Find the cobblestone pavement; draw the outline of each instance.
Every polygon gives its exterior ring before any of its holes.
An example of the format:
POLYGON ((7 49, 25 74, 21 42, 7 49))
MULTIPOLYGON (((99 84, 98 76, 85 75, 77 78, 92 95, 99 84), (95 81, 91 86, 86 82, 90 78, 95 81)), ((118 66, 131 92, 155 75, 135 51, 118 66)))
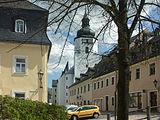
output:
MULTIPOLYGON (((135 114, 129 115, 129 120, 146 120, 148 119, 144 119, 142 118, 146 118, 146 113, 137 113, 135 114)), ((97 119, 91 118, 79 119, 82 120, 107 120, 107 115, 103 114, 97 119)), ((160 120, 160 113, 155 113, 150 116, 155 118, 151 118, 151 120, 160 120)), ((111 120, 115 120, 114 115, 113 117, 112 115, 111 120)))

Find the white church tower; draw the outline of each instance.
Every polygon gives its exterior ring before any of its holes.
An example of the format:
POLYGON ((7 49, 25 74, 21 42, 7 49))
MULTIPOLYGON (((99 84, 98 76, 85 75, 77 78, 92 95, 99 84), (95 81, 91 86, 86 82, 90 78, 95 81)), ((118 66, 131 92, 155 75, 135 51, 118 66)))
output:
POLYGON ((75 83, 77 79, 80 78, 80 74, 82 74, 86 73, 89 67, 94 67, 95 64, 98 63, 99 59, 98 54, 98 42, 96 38, 95 37, 95 32, 90 29, 89 20, 88 16, 85 12, 83 19, 82 20, 82 28, 77 32, 77 36, 74 41, 75 45, 74 51, 74 81, 75 83))

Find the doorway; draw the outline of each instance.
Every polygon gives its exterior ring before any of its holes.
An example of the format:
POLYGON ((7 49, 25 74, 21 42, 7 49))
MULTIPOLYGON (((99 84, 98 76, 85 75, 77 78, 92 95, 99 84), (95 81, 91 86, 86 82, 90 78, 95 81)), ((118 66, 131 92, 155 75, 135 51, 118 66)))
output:
POLYGON ((108 96, 106 96, 106 111, 108 111, 108 96))
MULTIPOLYGON (((156 106, 157 106, 157 92, 150 92, 150 105, 151 107, 156 106)), ((153 112, 156 112, 157 110, 157 108, 151 108, 152 113, 153 112)))

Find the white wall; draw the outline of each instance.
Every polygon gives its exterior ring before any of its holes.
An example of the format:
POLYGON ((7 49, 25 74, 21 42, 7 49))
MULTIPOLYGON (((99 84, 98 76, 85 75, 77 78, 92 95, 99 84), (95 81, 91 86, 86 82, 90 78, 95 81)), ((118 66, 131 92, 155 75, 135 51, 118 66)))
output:
POLYGON ((95 40, 96 42, 95 41, 94 45, 92 44, 82 43, 82 39, 92 39, 90 38, 77 38, 79 39, 75 39, 75 49, 74 64, 75 69, 74 70, 75 75, 74 76, 75 78, 79 78, 81 73, 86 73, 89 67, 94 67, 95 64, 98 63, 99 59, 99 56, 97 55, 98 51, 98 44, 97 40, 96 40, 93 38, 92 38, 94 43, 95 40), (88 47, 89 47, 89 52, 91 48, 92 48, 91 52, 90 52, 88 57, 88 53, 85 53, 85 48, 88 47), (93 46, 93 48, 91 47, 93 46), (89 66, 86 66, 87 65, 89 66))
POLYGON ((69 103, 69 89, 66 89, 66 85, 67 86, 69 87, 73 82, 73 74, 70 74, 64 73, 62 77, 58 79, 57 92, 57 101, 58 105, 68 105, 69 103), (68 93, 68 96, 66 96, 66 93, 68 93), (66 76, 68 79, 69 80, 66 80, 66 76), (68 103, 65 101, 68 100, 68 103))

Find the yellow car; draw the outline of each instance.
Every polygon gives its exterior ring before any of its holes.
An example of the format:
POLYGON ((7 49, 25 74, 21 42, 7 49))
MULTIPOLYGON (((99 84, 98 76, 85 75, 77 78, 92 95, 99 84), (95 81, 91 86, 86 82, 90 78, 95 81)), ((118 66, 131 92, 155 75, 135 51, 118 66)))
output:
POLYGON ((97 118, 99 117, 101 113, 100 114, 100 110, 98 106, 94 105, 83 105, 85 106, 78 107, 69 112, 68 113, 68 118, 71 120, 78 120, 80 118, 92 117, 97 118))

